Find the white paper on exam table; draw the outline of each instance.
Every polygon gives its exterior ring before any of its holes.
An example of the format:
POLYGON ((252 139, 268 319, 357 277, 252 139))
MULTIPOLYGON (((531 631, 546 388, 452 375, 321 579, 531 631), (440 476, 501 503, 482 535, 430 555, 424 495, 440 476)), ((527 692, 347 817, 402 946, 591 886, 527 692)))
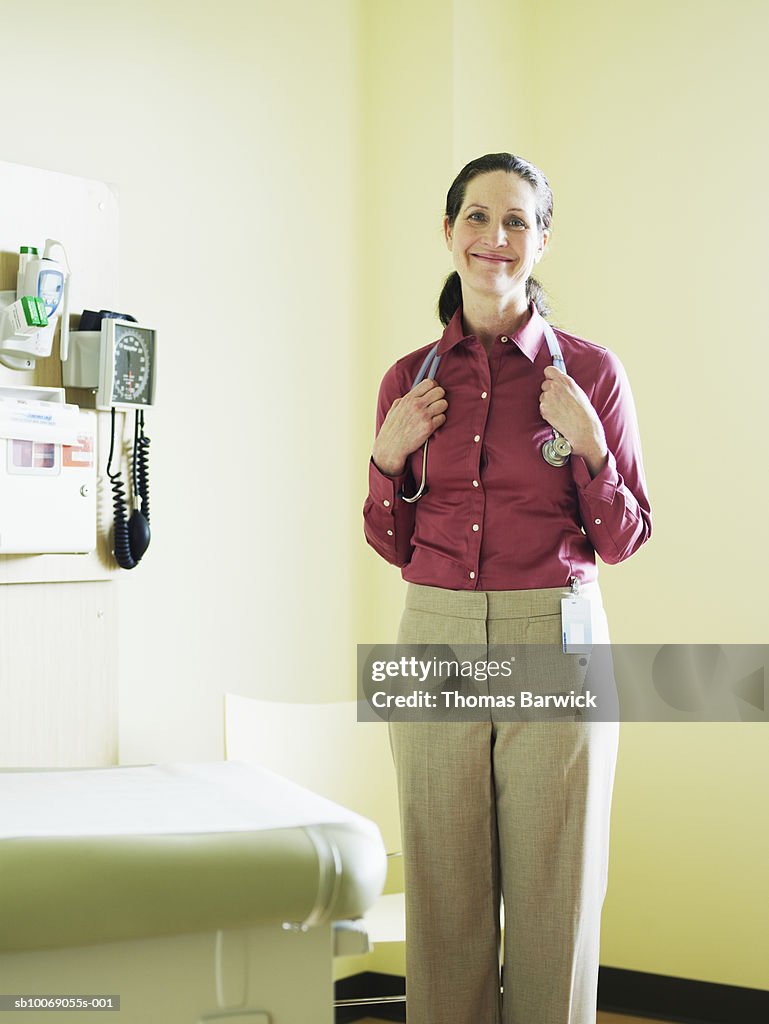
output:
POLYGON ((350 823, 378 834, 377 826, 371 821, 260 766, 235 762, 219 762, 69 771, 0 773, 0 839, 27 837, 73 836, 158 835, 255 831, 350 823))

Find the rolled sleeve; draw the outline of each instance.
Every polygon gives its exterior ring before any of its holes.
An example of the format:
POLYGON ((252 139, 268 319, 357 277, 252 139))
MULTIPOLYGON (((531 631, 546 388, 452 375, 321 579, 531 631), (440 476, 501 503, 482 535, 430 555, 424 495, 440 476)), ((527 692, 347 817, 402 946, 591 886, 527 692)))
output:
POLYGON ((598 474, 592 479, 583 458, 572 458, 572 471, 577 490, 583 526, 586 534, 598 554, 605 563, 615 564, 629 557, 651 536, 651 511, 647 493, 635 407, 626 374, 618 358, 607 351, 603 358, 592 398, 593 404, 604 428, 608 450, 608 459, 598 474))
MULTIPOLYGON (((406 502, 399 496, 404 485, 412 476, 408 467, 399 476, 390 476, 382 472, 371 457, 369 463, 369 492, 363 507, 364 531, 367 542, 379 555, 392 564, 403 568, 410 561, 413 550, 411 542, 415 519, 415 506, 406 502)), ((398 380, 398 364, 394 365, 385 376, 380 387, 377 409, 376 426, 377 435, 394 400, 406 392, 409 386, 403 389, 398 380)))
POLYGON ((591 478, 590 474, 584 459, 580 457, 573 457, 573 475, 578 488, 586 500, 602 501, 611 503, 614 499, 619 481, 615 459, 613 454, 610 450, 607 461, 595 478, 591 478))
POLYGON ((410 560, 412 552, 411 538, 414 526, 414 508, 399 497, 400 490, 410 474, 406 472, 396 477, 387 476, 379 470, 372 458, 369 465, 369 494, 364 505, 364 532, 368 543, 387 561, 397 566, 405 566, 410 560))
POLYGON ((408 475, 407 471, 397 476, 388 476, 379 469, 373 459, 370 457, 369 468, 369 496, 374 503, 380 505, 392 514, 399 491, 408 475))

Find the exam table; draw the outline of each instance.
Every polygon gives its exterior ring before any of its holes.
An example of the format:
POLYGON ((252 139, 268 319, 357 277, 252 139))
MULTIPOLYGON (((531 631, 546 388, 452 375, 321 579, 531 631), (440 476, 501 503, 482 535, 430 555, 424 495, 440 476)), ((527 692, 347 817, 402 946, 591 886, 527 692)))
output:
MULTIPOLYGON (((363 951, 356 923, 383 889, 387 858, 378 828, 372 822, 257 765, 230 762, 71 771, 0 772, 0 995, 81 995, 120 996, 121 1024, 331 1024, 335 933, 346 940, 345 953, 363 951)), ((50 1011, 10 1011, 2 1020, 53 1021, 50 1011)), ((69 1010, 66 1021, 97 1021, 94 1011, 69 1010)))

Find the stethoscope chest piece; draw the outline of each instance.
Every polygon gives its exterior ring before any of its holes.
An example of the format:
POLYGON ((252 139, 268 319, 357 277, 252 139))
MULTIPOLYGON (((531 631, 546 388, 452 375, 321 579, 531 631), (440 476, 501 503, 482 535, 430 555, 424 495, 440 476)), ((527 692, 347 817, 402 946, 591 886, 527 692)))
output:
MULTIPOLYGON (((572 452, 572 447, 569 441, 553 428, 553 437, 544 442, 541 447, 542 456, 549 465, 558 468, 565 466, 572 452)), ((545 335, 553 366, 561 372, 566 373, 565 361, 556 336, 551 326, 545 322, 545 335)))
POLYGON ((543 443, 541 449, 543 457, 548 464, 554 467, 558 468, 563 466, 567 463, 572 452, 572 448, 570 442, 564 437, 554 430, 554 436, 543 443))

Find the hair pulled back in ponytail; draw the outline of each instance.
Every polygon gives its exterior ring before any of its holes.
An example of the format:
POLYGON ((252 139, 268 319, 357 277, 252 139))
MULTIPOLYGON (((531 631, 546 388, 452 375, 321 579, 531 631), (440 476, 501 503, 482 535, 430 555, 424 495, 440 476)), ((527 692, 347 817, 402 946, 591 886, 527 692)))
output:
POLYGON ((456 311, 459 307, 462 301, 461 279, 455 270, 449 274, 444 283, 438 302, 438 316, 444 326, 448 324, 456 311))
MULTIPOLYGON (((503 171, 516 174, 532 186, 536 200, 536 219, 539 232, 549 231, 552 223, 553 197, 548 181, 540 169, 525 159, 510 153, 486 154, 470 162, 458 173, 447 194, 445 215, 452 227, 464 202, 467 185, 475 176, 495 171, 503 171)), ((447 325, 462 302, 461 279, 455 270, 447 277, 438 301, 438 314, 443 326, 447 325)), ((531 277, 526 281, 526 295, 528 300, 534 303, 541 315, 546 316, 550 311, 543 288, 535 278, 531 277)))

